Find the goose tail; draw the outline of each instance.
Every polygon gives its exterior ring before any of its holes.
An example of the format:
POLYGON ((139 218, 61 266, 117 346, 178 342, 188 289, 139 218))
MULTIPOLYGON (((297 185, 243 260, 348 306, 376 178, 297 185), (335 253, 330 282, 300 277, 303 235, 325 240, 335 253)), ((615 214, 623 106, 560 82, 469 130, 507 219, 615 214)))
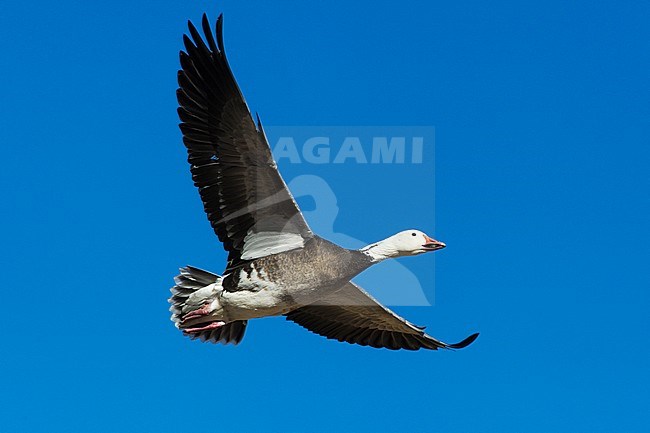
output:
POLYGON ((184 334, 192 339, 198 339, 207 342, 237 345, 243 339, 247 323, 244 319, 225 323, 219 320, 219 314, 222 310, 219 300, 219 296, 223 289, 221 284, 222 278, 215 274, 190 266, 180 268, 180 274, 174 277, 175 284, 170 290, 172 295, 169 299, 171 316, 171 320, 184 334))

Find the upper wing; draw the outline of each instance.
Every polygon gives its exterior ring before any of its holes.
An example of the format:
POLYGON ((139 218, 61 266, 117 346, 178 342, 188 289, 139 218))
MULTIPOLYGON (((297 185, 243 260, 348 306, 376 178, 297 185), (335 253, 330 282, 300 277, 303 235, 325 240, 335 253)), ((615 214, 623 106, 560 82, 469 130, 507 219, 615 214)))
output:
POLYGON ((424 333, 423 329, 412 324, 383 306, 357 285, 349 281, 341 290, 314 304, 299 308, 286 314, 287 319, 293 321, 311 331, 328 338, 364 346, 368 345, 377 348, 418 350, 422 348, 436 350, 440 348, 451 349, 458 349, 463 348, 472 343, 477 337, 479 333, 473 334, 457 344, 448 344, 438 340, 424 333))
POLYGON ((191 38, 184 34, 185 51, 180 53, 181 69, 178 74, 179 87, 177 95, 184 143, 188 150, 188 157, 194 182, 198 188, 210 223, 229 254, 229 267, 235 266, 237 262, 302 247, 305 240, 313 236, 278 171, 259 119, 256 126, 227 62, 224 50, 222 32, 222 15, 216 22, 216 44, 206 14, 202 21, 205 42, 192 23, 188 23, 191 38))

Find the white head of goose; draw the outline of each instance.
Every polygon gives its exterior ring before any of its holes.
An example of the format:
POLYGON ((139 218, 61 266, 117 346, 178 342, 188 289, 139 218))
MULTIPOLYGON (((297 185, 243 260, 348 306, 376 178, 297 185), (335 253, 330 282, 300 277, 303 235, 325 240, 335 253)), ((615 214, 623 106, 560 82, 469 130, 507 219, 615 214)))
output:
POLYGON ((430 237, 419 230, 412 229, 400 232, 386 239, 368 246, 361 249, 361 251, 373 258, 374 261, 380 261, 386 259, 407 256, 412 256, 445 248, 445 244, 430 237))
POLYGON ((479 334, 473 334, 457 344, 447 344, 426 334, 423 328, 413 325, 382 305, 350 280, 377 262, 390 258, 417 255, 441 249, 446 245, 417 230, 407 230, 358 250, 348 250, 321 238, 312 232, 278 171, 259 118, 253 119, 226 60, 222 33, 223 21, 221 15, 216 23, 216 39, 205 14, 202 21, 203 38, 190 21, 189 36, 184 36, 185 51, 180 52, 179 88, 177 92, 180 125, 194 183, 198 190, 209 221, 228 254, 228 260, 222 276, 188 266, 176 277, 170 300, 173 323, 187 336, 209 342, 238 344, 242 340, 249 319, 281 315, 317 334, 343 342, 379 348, 416 350, 421 349, 460 349, 472 343, 479 334))

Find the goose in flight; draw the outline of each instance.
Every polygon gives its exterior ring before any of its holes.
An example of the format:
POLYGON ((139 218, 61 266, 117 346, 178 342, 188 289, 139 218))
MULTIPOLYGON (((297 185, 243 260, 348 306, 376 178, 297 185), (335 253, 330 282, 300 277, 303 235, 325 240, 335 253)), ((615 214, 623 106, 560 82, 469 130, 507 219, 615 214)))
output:
POLYGON ((446 245, 417 230, 407 230, 358 250, 348 250, 319 237, 311 231, 278 170, 259 119, 253 119, 226 59, 222 33, 223 21, 220 15, 216 23, 216 38, 213 34, 207 16, 202 16, 203 39, 193 24, 189 22, 189 35, 184 35, 185 51, 181 51, 177 94, 181 129, 194 183, 198 189, 209 221, 228 254, 226 269, 221 276, 189 266, 181 269, 171 290, 171 319, 186 336, 216 343, 237 344, 242 340, 249 319, 281 315, 316 334, 343 342, 388 349, 460 349, 472 343, 479 334, 473 334, 457 344, 447 344, 426 334, 423 328, 413 325, 379 303, 350 279, 374 264, 392 258, 417 255, 442 249, 446 245))

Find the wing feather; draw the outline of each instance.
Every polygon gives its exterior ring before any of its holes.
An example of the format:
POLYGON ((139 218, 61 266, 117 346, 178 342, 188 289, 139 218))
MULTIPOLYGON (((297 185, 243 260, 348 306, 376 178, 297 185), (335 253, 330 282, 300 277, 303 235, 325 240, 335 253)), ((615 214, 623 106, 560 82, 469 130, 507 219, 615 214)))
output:
POLYGON ((198 187, 205 211, 215 232, 229 254, 229 267, 235 266, 245 258, 255 258, 300 247, 313 235, 278 170, 258 117, 256 125, 226 59, 223 41, 223 20, 221 15, 216 24, 216 41, 206 14, 201 21, 202 35, 192 23, 188 22, 189 35, 183 36, 185 50, 180 53, 181 69, 178 74, 177 98, 179 103, 178 114, 181 121, 180 127, 187 150, 194 184, 198 187), (260 240, 256 235, 262 232, 263 236, 260 240), (252 246, 247 249, 249 240, 252 246))
POLYGON ((378 348, 417 350, 422 349, 460 349, 470 344, 477 338, 478 334, 473 334, 461 342, 454 344, 447 344, 426 334, 421 327, 412 324, 382 305, 366 292, 354 283, 349 282, 342 289, 317 303, 299 308, 286 314, 286 318, 315 333, 325 337, 343 342, 378 348))

